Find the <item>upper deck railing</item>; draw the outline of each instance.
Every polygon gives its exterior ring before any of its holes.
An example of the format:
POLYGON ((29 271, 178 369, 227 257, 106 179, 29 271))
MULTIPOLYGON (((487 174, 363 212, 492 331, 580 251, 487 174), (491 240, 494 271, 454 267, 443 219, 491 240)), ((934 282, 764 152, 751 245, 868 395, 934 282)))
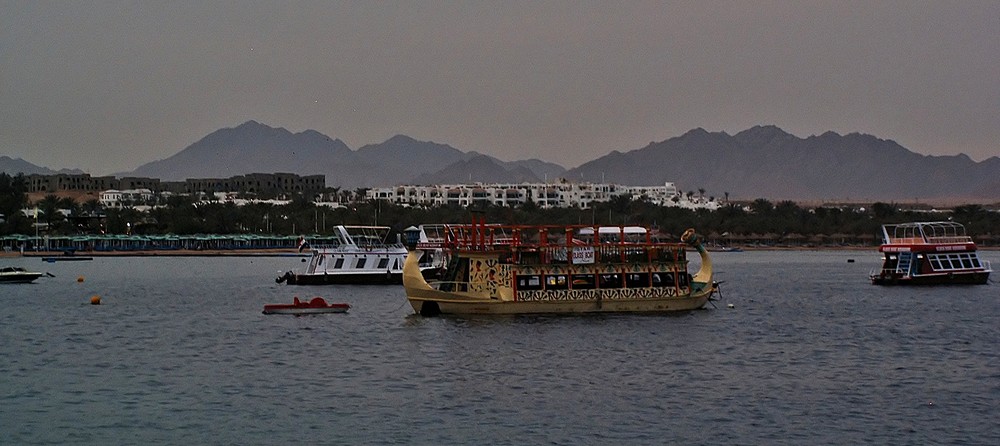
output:
POLYGON ((953 244, 972 243, 972 238, 966 234, 964 226, 959 223, 948 221, 938 221, 936 222, 918 222, 882 225, 884 244, 910 244, 908 245, 923 244, 953 244))
POLYGON ((429 240, 417 245, 424 248, 436 247, 465 252, 489 251, 498 252, 501 261, 519 264, 569 263, 573 264, 616 263, 685 262, 685 244, 678 242, 671 243, 657 241, 648 229, 634 226, 543 225, 497 225, 477 222, 469 225, 446 225, 439 238, 428 236, 429 240))

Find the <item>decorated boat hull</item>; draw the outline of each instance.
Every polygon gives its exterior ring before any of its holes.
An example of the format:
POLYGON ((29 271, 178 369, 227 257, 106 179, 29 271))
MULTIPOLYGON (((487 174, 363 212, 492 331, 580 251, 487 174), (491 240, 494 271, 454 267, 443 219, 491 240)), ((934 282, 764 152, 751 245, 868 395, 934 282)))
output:
POLYGON ((604 297, 602 293, 579 297, 567 297, 563 300, 554 299, 548 300, 504 302, 478 296, 441 293, 423 293, 416 291, 408 293, 408 300, 415 313, 425 316, 432 316, 444 314, 465 315, 509 315, 554 314, 617 313, 664 313, 696 310, 705 306, 710 298, 710 292, 702 292, 690 297, 680 297, 666 296, 661 298, 637 297, 604 297))

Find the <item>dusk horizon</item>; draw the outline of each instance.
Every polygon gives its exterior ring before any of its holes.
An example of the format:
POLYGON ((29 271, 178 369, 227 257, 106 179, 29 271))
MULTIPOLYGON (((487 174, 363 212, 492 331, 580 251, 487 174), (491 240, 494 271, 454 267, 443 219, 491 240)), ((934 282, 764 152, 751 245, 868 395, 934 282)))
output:
POLYGON ((698 128, 731 134, 760 125, 775 125, 796 136, 860 133, 894 141, 917 153, 936 156, 963 154, 978 162, 1000 154, 1000 115, 996 111, 1000 80, 1000 51, 995 32, 1000 3, 986 1, 953 3, 731 2, 555 2, 535 3, 425 2, 387 7, 368 3, 297 2, 293 5, 228 1, 201 4, 28 2, 5 0, 0 36, 3 80, 0 97, 9 117, 0 123, 0 154, 54 169, 75 168, 98 175, 130 170, 144 163, 169 157, 213 131, 253 120, 297 132, 314 130, 356 148, 401 134, 507 160, 540 159, 570 168, 615 150, 633 150, 698 128))

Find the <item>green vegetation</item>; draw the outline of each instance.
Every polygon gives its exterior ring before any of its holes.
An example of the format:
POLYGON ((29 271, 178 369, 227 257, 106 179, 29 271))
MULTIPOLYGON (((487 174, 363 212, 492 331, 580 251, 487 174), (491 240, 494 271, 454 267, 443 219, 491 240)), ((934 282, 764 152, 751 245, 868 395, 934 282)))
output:
MULTIPOLYGON (((221 202, 196 202, 190 196, 172 196, 162 205, 145 214, 133 208, 102 209, 96 200, 81 204, 51 195, 40 200, 38 223, 44 223, 45 233, 51 235, 95 234, 327 234, 338 224, 361 225, 388 225, 399 231, 408 226, 429 223, 468 223, 473 212, 489 223, 520 224, 614 224, 647 225, 659 228, 661 232, 675 236, 692 226, 716 243, 817 244, 878 243, 880 224, 902 222, 952 219, 965 225, 967 230, 980 244, 993 245, 1000 243, 1000 213, 975 205, 963 205, 946 212, 903 210, 891 203, 877 203, 864 207, 802 207, 791 201, 772 202, 762 198, 743 204, 730 203, 715 211, 656 206, 650 203, 619 198, 607 203, 599 203, 591 209, 564 208, 542 209, 530 202, 518 208, 483 206, 469 208, 446 206, 425 209, 399 206, 379 201, 351 202, 337 209, 317 205, 299 196, 286 205, 256 203, 242 206, 221 202), (60 214, 59 209, 68 210, 68 215, 60 214)), ((6 218, 0 226, 0 235, 34 234, 34 216, 23 216, 21 210, 28 207, 23 176, 0 175, 0 211, 6 218)))

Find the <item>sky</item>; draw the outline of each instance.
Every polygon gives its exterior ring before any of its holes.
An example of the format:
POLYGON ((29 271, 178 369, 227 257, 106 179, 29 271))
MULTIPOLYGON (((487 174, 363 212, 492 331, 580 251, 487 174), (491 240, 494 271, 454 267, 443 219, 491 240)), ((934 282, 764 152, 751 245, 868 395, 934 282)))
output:
POLYGON ((0 154, 53 169, 78 168, 95 176, 127 171, 149 162, 170 157, 210 133, 251 120, 297 132, 312 129, 345 142, 351 149, 382 142, 398 134, 488 154, 506 161, 535 158, 572 168, 613 151, 629 151, 697 129, 734 134, 757 125, 775 125, 800 138, 827 132, 870 134, 926 155, 966 154, 976 161, 1000 155, 1000 1, 583 1, 200 1, 0 1, 0 154))

